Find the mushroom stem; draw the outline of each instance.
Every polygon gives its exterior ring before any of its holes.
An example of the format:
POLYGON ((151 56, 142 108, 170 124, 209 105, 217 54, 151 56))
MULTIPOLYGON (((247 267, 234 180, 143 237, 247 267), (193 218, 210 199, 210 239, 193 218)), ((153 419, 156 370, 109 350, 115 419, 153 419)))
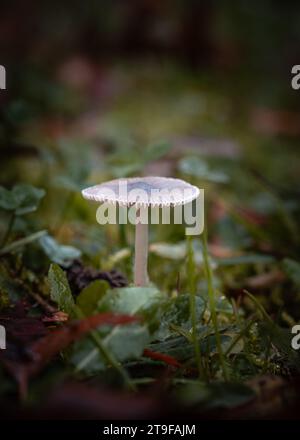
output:
POLYGON ((149 280, 148 277, 147 267, 148 253, 148 224, 137 223, 135 231, 135 251, 134 274, 134 284, 137 286, 143 286, 147 285, 149 280))

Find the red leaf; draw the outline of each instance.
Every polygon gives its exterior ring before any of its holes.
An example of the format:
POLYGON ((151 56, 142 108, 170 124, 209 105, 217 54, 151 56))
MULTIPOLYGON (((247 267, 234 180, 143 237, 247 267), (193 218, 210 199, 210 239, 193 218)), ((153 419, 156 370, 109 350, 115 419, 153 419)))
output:
POLYGON ((136 322, 138 318, 126 315, 115 315, 111 313, 101 313, 78 321, 74 321, 53 331, 46 336, 41 338, 25 349, 28 356, 28 361, 16 362, 9 359, 2 359, 4 365, 7 370, 15 379, 19 385, 21 395, 25 397, 26 393, 28 380, 35 375, 60 352, 68 347, 72 343, 94 329, 102 325, 122 325, 136 322))
POLYGON ((146 349, 145 349, 143 353, 144 357, 148 357, 153 360, 161 361, 169 365, 177 368, 181 368, 182 366, 176 359, 168 355, 157 352, 153 352, 152 350, 146 349))

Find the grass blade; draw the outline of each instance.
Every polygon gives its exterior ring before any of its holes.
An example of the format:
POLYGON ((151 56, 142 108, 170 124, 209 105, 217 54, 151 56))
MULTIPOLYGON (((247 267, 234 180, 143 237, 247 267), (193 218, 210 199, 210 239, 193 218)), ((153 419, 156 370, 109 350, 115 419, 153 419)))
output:
POLYGON ((228 370, 227 372, 225 357, 222 350, 221 339, 219 330, 218 325, 216 309, 215 293, 213 285, 213 279, 212 270, 209 261, 207 245, 206 231, 205 229, 202 235, 203 253, 203 259, 205 271, 207 279, 208 293, 210 309, 212 321, 215 333, 217 348, 219 356, 221 367, 223 372, 223 376, 226 381, 228 380, 228 370))

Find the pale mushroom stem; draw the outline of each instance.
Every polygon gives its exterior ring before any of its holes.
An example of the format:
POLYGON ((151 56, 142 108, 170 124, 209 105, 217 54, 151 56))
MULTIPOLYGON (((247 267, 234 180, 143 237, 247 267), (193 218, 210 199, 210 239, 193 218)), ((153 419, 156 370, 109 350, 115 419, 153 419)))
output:
POLYGON ((149 282, 147 269, 148 251, 148 224, 137 223, 135 231, 135 251, 134 274, 134 284, 137 286, 146 286, 149 282))

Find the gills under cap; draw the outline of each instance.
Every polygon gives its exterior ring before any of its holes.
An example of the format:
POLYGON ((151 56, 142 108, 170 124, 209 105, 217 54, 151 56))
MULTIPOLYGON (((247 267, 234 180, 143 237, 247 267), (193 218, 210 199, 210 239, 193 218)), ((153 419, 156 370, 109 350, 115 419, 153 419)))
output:
POLYGON ((131 206, 158 207, 182 205, 188 203, 197 198, 200 192, 198 188, 180 179, 148 176, 149 177, 122 178, 109 181, 102 184, 96 185, 83 190, 82 194, 85 199, 101 202, 106 202, 116 204, 123 206, 131 206))

